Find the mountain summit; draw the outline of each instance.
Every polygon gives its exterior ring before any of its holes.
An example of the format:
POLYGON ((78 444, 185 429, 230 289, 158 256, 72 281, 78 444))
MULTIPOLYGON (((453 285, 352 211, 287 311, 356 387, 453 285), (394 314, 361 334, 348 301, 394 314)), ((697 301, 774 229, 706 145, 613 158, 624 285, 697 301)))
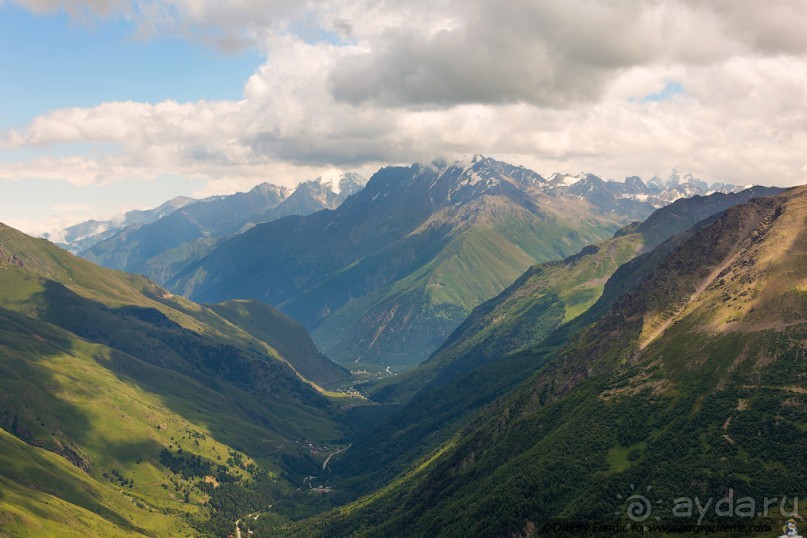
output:
POLYGON ((126 227, 151 223, 181 208, 198 202, 198 200, 182 196, 178 196, 162 204, 158 207, 150 210, 135 210, 127 212, 121 219, 104 221, 90 220, 69 227, 57 232, 43 234, 43 237, 61 246, 71 252, 77 254, 89 248, 95 244, 114 235, 126 227))
MULTIPOLYGON (((289 215, 307 215, 323 209, 335 209, 349 196, 359 191, 367 181, 356 173, 348 172, 301 183, 295 190, 263 182, 247 192, 224 196, 215 196, 197 201, 193 200, 183 205, 175 204, 163 211, 152 210, 154 218, 140 220, 93 238, 96 242, 81 252, 81 256, 106 267, 144 274, 161 283, 173 270, 174 266, 199 257, 221 239, 240 233, 256 224, 271 221, 289 215)), ((75 244, 67 247, 74 251, 80 246, 75 244)), ((80 245, 87 245, 90 238, 86 238, 80 245)))
POLYGON ((571 255, 587 244, 600 242, 626 223, 649 216, 655 206, 626 194, 622 183, 607 182, 589 174, 572 184, 554 184, 529 169, 477 155, 465 160, 383 168, 371 178, 366 187, 335 210, 263 224, 219 244, 210 253, 184 267, 166 284, 174 290, 206 302, 234 298, 254 298, 274 304, 313 331, 313 337, 325 354, 341 362, 410 365, 424 360, 475 306, 499 293, 530 265, 571 255))
POLYGON ((606 239, 622 225, 645 218, 653 211, 679 198, 707 194, 704 183, 674 175, 665 182, 627 178, 624 182, 606 181, 591 173, 554 174, 547 179, 534 171, 477 154, 451 163, 443 161, 380 169, 368 182, 356 173, 331 173, 300 184, 293 192, 265 183, 246 193, 203 200, 174 210, 155 221, 126 227, 82 253, 84 257, 108 267, 141 273, 175 291, 205 301, 253 298, 276 305, 308 328, 325 353, 342 362, 408 366, 425 360, 475 307, 499 293, 530 265, 565 258, 587 245, 606 239), (274 222, 295 215, 305 219, 274 222), (320 209, 334 210, 314 216, 320 209))

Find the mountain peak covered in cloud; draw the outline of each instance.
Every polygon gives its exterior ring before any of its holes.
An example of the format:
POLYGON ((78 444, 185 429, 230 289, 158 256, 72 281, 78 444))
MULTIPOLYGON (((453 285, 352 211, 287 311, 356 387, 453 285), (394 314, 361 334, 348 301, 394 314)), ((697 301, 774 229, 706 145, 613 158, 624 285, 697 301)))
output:
POLYGON ((361 175, 355 172, 344 172, 336 170, 332 170, 325 173, 314 180, 332 192, 337 196, 341 194, 343 190, 351 190, 350 194, 358 191, 366 185, 367 179, 361 175))

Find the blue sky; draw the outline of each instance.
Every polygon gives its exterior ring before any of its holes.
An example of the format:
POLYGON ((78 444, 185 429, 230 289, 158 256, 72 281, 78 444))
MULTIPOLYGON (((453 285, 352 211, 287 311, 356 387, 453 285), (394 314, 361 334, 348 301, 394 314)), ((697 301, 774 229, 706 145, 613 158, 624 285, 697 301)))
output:
MULTIPOLYGON (((0 87, 0 129, 20 126, 52 110, 67 107, 90 107, 109 101, 134 101, 154 103, 166 100, 184 101, 241 99, 245 82, 263 60, 256 49, 247 49, 237 53, 225 52, 183 39, 161 36, 144 39, 135 38, 135 25, 123 19, 74 21, 65 12, 37 15, 14 5, 0 4, 0 70, 5 81, 0 87)), ((26 224, 39 231, 36 220, 47 228, 50 220, 57 227, 72 220, 78 221, 90 216, 108 217, 136 207, 153 207, 175 196, 194 192, 204 187, 204 181, 162 174, 150 181, 84 185, 31 178, 23 179, 3 185, 0 200, 0 218, 26 224)), ((18 162, 42 156, 76 155, 91 151, 88 143, 56 146, 31 147, 0 151, 0 162, 18 162)))
POLYGON ((641 98, 642 102, 654 102, 664 101, 684 94, 685 90, 682 84, 674 81, 670 81, 659 91, 648 94, 641 98))
POLYGON ((168 99, 182 101, 230 99, 241 99, 245 81, 263 61, 257 50, 248 49, 239 53, 227 53, 178 38, 159 36, 146 39, 135 39, 135 25, 121 18, 110 20, 71 21, 65 12, 37 15, 11 4, 0 4, 0 73, 6 82, 0 85, 0 128, 23 124, 48 110, 64 107, 89 107, 103 102, 125 100, 156 102, 168 99))

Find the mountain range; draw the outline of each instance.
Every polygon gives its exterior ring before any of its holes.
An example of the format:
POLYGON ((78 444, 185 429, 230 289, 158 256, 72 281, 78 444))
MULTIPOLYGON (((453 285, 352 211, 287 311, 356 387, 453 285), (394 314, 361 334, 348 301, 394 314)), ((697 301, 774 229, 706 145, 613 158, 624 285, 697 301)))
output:
POLYGON ((359 174, 349 172, 322 177, 301 183, 294 189, 263 183, 246 192, 223 196, 215 196, 199 200, 183 197, 176 198, 153 210, 128 212, 121 223, 89 221, 72 226, 49 238, 70 251, 105 267, 143 274, 158 282, 162 281, 172 265, 179 262, 186 263, 189 258, 200 255, 221 239, 237 234, 259 223, 266 222, 290 215, 305 215, 324 209, 336 208, 349 196, 360 190, 367 181, 359 174))
MULTIPOLYGON (((671 501, 684 496, 727 502, 736 496, 806 495, 799 486, 807 477, 800 451, 807 422, 804 376, 807 308, 807 188, 754 188, 674 198, 673 185, 712 190, 692 180, 606 182, 592 175, 542 177, 526 169, 479 156, 461 162, 384 168, 335 209, 284 217, 215 239, 195 257, 183 259, 175 248, 168 287, 133 274, 104 268, 0 224, 0 534, 72 536, 103 535, 407 536, 452 535, 530 536, 557 524, 635 525, 626 498, 653 491, 653 523, 677 524, 671 501), (350 372, 326 358, 339 346, 317 348, 319 342, 348 342, 373 328, 385 354, 415 367, 385 378, 350 372), (424 346, 416 340, 441 322, 443 335, 424 346), (293 318, 314 325, 315 341, 293 318), (419 353, 420 365, 403 359, 419 353)), ((713 511, 704 520, 724 523, 713 511)))
POLYGON ((755 198, 779 193, 781 189, 756 186, 737 193, 716 193, 705 197, 683 198, 654 212, 647 220, 626 226, 605 242, 585 247, 580 252, 561 261, 555 261, 533 266, 499 295, 477 307, 428 360, 409 371, 368 388, 374 399, 384 401, 400 401, 410 398, 425 386, 436 387, 452 379, 456 372, 466 372, 494 360, 535 346, 556 329, 583 314, 601 298, 606 283, 618 268, 635 258, 648 252, 674 235, 686 231, 699 222, 728 208, 755 198))
POLYGON ((145 210, 135 210, 127 212, 121 219, 104 221, 90 220, 73 225, 55 233, 46 233, 42 236, 73 253, 78 254, 95 244, 114 235, 126 227, 151 223, 182 207, 198 202, 195 199, 183 196, 178 196, 153 209, 145 210))
MULTIPOLYGON (((425 360, 476 306, 497 295, 533 263, 565 258, 588 244, 600 242, 631 221, 645 219, 655 208, 648 195, 655 190, 636 178, 624 183, 606 181, 587 173, 574 178, 556 175, 548 180, 530 170, 477 155, 465 161, 384 168, 371 177, 365 188, 333 211, 265 223, 215 245, 206 255, 193 259, 163 283, 171 290, 204 302, 234 298, 254 298, 276 306, 309 329, 323 353, 343 364, 411 366, 425 360)), ((662 199, 652 199, 658 205, 666 204, 662 199)))
POLYGON ((646 184, 636 176, 622 182, 604 181, 592 174, 554 174, 547 179, 530 170, 477 155, 463 161, 383 169, 373 177, 371 189, 362 190, 366 180, 352 172, 302 183, 293 191, 263 183, 249 192, 201 200, 177 199, 151 211, 130 213, 122 227, 88 222, 66 229, 60 236, 75 241, 65 247, 102 266, 143 274, 172 291, 201 301, 252 298, 274 305, 305 325, 322 351, 339 362, 361 368, 410 367, 425 360, 475 307, 498 294, 531 264, 568 257, 587 244, 603 240, 620 227, 682 197, 739 190, 728 184, 709 185, 689 175, 682 177, 674 171, 666 181, 655 177, 646 184), (311 216, 296 223, 274 221, 292 215, 311 216), (345 207, 339 207, 353 193, 357 199, 345 207), (248 266, 226 268, 233 259, 248 266), (334 213, 312 216, 321 209, 334 209, 334 213), (253 254, 234 256, 233 251, 253 254), (101 235, 88 233, 103 228, 101 235))
POLYGON ((781 189, 755 188, 740 193, 726 195, 717 193, 701 198, 684 199, 657 211, 643 223, 623 228, 614 238, 599 245, 586 247, 580 253, 565 260, 531 268, 498 297, 478 307, 429 360, 403 374, 389 378, 363 389, 372 400, 386 403, 391 412, 342 456, 335 477, 341 487, 361 493, 367 492, 367 484, 386 483, 436 450, 487 405, 516 387, 549 360, 574 334, 593 321, 622 294, 631 291, 664 252, 681 241, 693 226, 731 207, 757 197, 778 193, 781 189), (645 241, 657 248, 643 254, 641 246, 645 241))
MULTIPOLYGON (((739 525, 780 524, 788 518, 785 507, 764 519, 756 510, 727 514, 721 509, 705 509, 700 515, 673 510, 682 499, 708 500, 721 506, 738 501, 762 503, 764 498, 788 496, 788 509, 803 496, 807 470, 800 452, 806 441, 807 405, 805 378, 807 316, 807 188, 801 187, 770 196, 755 198, 714 215, 621 266, 606 282, 601 297, 586 312, 554 331, 542 342, 465 373, 460 380, 419 397, 421 407, 442 393, 442 404, 465 401, 520 369, 523 379, 458 427, 418 431, 418 424, 398 414, 396 447, 406 443, 407 432, 417 432, 403 451, 432 438, 416 457, 359 500, 314 519, 284 528, 290 536, 486 535, 497 536, 563 535, 563 530, 598 524, 604 536, 649 525, 691 529, 695 525, 739 525), (650 498, 647 505, 631 507, 638 494, 650 498)), ((352 448, 342 457, 348 474, 359 475, 359 459, 369 468, 390 445, 380 443, 351 457, 352 448)), ((574 274, 575 262, 598 253, 590 251, 563 263, 574 274)))

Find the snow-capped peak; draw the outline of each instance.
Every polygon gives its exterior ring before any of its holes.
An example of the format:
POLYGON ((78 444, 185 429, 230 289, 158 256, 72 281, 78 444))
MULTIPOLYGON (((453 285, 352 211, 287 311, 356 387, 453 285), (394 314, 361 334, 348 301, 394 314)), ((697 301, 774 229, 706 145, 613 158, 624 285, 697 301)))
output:
POLYGON ((363 189, 368 180, 356 172, 343 172, 339 170, 329 170, 318 177, 298 184, 294 191, 299 195, 304 192, 306 196, 312 196, 329 204, 340 202, 344 199, 353 194, 363 189))
POLYGON ((112 221, 101 221, 91 220, 80 224, 69 227, 65 229, 55 230, 41 234, 42 237, 52 242, 57 243, 67 244, 85 239, 94 235, 103 233, 113 226, 112 221))
POLYGON ((548 182, 555 185, 560 186, 569 186, 573 185, 577 183, 581 180, 586 178, 589 174, 581 172, 576 175, 556 173, 553 174, 549 177, 548 182))
POLYGON ((367 179, 360 175, 354 172, 346 172, 336 169, 332 169, 327 171, 317 178, 314 181, 338 196, 340 195, 343 189, 350 187, 362 187, 367 183, 367 179))
POLYGON ((469 156, 465 155, 460 159, 454 162, 453 166, 457 167, 463 170, 467 170, 467 169, 472 167, 476 164, 487 159, 483 154, 474 154, 469 156))
POLYGON ((315 180, 316 181, 333 192, 338 195, 341 191, 341 181, 344 174, 341 170, 333 169, 327 171, 315 180))
POLYGON ((266 182, 264 182, 252 188, 250 192, 258 194, 266 195, 273 194, 282 198, 285 198, 288 194, 288 189, 285 187, 279 186, 266 182))
POLYGON ((362 188, 368 183, 368 179, 361 175, 355 172, 346 172, 343 173, 340 181, 343 183, 350 182, 354 183, 357 186, 362 188))
POLYGON ((673 189, 694 189, 706 191, 709 188, 707 183, 695 177, 692 173, 680 174, 677 170, 673 169, 670 175, 665 179, 661 179, 657 174, 652 177, 648 183, 658 189, 666 190, 673 189))
POLYGON ((656 185, 661 188, 670 188, 679 185, 681 179, 677 171, 673 169, 670 175, 666 178, 662 178, 658 175, 654 175, 648 182, 648 184, 656 185))

